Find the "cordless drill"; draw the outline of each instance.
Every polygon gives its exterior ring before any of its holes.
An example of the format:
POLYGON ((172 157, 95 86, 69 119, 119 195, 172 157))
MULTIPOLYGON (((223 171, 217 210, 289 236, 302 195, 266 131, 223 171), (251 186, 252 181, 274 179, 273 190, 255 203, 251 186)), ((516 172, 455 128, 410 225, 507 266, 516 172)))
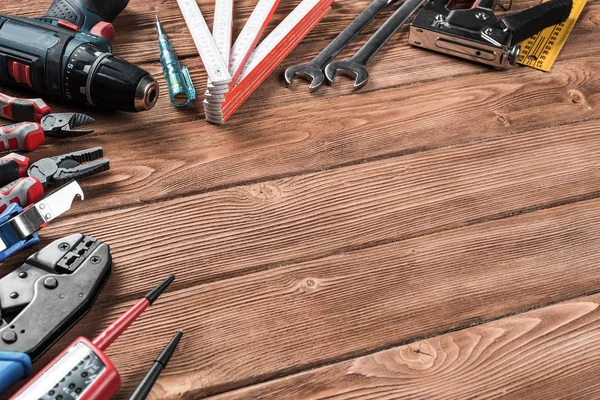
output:
POLYGON ((0 15, 0 81, 19 85, 55 99, 79 104, 84 103, 103 108, 127 111, 138 111, 149 110, 155 105, 158 95, 158 84, 148 72, 112 54, 111 40, 114 36, 114 28, 111 23, 127 5, 130 0, 55 0, 42 18, 28 18, 0 15))

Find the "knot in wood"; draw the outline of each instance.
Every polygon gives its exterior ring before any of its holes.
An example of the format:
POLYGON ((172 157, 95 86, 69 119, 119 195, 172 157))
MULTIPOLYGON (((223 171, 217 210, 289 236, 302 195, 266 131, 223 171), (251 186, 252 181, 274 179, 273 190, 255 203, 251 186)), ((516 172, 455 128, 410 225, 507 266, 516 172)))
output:
POLYGON ((310 293, 314 292, 318 289, 320 285, 318 280, 314 278, 305 278, 307 279, 303 279, 300 283, 300 288, 301 292, 306 293, 310 293))
POLYGON ((593 24, 598 25, 600 26, 600 15, 595 15, 590 18, 590 19, 593 24))
POLYGON ((571 89, 568 94, 569 100, 574 104, 582 104, 586 102, 586 100, 584 94, 580 91, 575 89, 571 89))
POLYGON ((281 191, 279 187, 271 183, 262 183, 256 184, 251 186, 249 190, 251 195, 255 198, 262 201, 268 201, 276 199, 281 197, 281 191))
POLYGON ((498 112, 496 112, 495 111, 497 123, 498 122, 504 126, 510 126, 510 123, 506 117, 498 112))
POLYGON ((413 344, 405 346, 400 349, 400 357, 407 367, 414 370, 424 370, 432 368, 437 357, 437 349, 429 341, 424 341, 417 344, 413 344))

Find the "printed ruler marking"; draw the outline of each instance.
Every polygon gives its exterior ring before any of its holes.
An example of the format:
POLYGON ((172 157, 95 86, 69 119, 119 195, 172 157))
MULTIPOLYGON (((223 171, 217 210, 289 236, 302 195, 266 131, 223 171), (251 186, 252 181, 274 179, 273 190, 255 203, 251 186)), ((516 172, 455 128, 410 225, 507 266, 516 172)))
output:
POLYGON ((215 84, 225 84, 231 81, 227 66, 217 46, 202 14, 195 0, 177 0, 177 1, 201 58, 210 80, 215 84))
POLYGON ((588 0, 573 0, 573 8, 569 17, 565 22, 552 26, 546 28, 539 33, 521 43, 521 51, 517 61, 520 64, 540 70, 545 71, 549 71, 554 63, 571 32, 585 5, 588 0))

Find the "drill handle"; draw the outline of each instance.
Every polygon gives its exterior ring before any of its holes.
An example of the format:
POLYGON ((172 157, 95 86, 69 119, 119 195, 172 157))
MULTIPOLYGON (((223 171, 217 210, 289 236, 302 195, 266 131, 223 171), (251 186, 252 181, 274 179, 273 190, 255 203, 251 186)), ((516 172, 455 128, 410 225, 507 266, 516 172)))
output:
POLYGON ((506 16, 502 20, 504 23, 513 34, 511 45, 514 45, 534 35, 547 27, 561 23, 568 19, 573 7, 573 0, 551 0, 518 13, 506 16))
POLYGON ((81 30, 102 36, 106 36, 99 33, 102 29, 111 23, 125 8, 128 4, 130 0, 54 0, 44 17, 58 20, 67 21, 77 26, 81 30))

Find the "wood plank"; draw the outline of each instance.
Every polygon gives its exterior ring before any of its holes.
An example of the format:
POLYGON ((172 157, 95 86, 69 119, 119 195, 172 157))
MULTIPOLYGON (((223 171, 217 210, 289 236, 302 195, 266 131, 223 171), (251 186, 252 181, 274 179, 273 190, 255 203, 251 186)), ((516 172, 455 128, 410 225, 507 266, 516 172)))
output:
MULTIPOLYGON (((179 355, 173 360, 160 381, 156 399, 193 399, 242 387, 409 342, 495 319, 510 314, 595 291, 600 285, 600 276, 595 273, 600 259, 600 200, 596 199, 403 241, 225 280, 168 293, 108 351, 124 377, 124 394, 129 392, 148 364, 175 329, 184 328, 187 334, 179 355)), ((97 306, 69 335, 69 340, 80 333, 91 337, 123 310, 126 304, 97 306)), ((121 279, 118 274, 123 268, 120 256, 110 285, 103 293, 104 298, 114 299, 119 290, 128 291, 134 279, 142 280, 148 272, 140 270, 135 278, 121 279)), ((157 263, 153 265, 161 277, 171 271, 176 263, 157 263)))
MULTIPOLYGON (((117 34, 114 43, 115 54, 136 63, 151 62, 159 59, 156 41, 155 15, 159 15, 178 55, 183 58, 198 55, 195 45, 190 39, 189 33, 175 0, 132 0, 124 11, 114 22, 117 34)), ((336 2, 330 14, 314 30, 308 41, 331 40, 369 4, 371 0, 358 0, 351 2, 336 2)), ((2 5, 2 13, 27 17, 40 17, 46 12, 51 2, 47 0, 34 0, 24 3, 13 0, 5 0, 2 5)), ((245 22, 256 4, 257 0, 240 0, 235 2, 234 19, 234 38, 241 30, 245 22)), ((267 34, 299 4, 299 0, 282 0, 267 30, 267 34)), ((371 35, 394 10, 397 5, 384 11, 363 33, 358 40, 364 42, 367 37, 371 35)), ((211 27, 214 8, 214 0, 198 0, 198 4, 206 18, 211 27)), ((513 11, 525 9, 539 2, 538 0, 526 0, 514 4, 513 11)))
POLYGON ((45 242, 81 230, 112 245, 116 266, 114 282, 108 286, 114 300, 141 295, 155 281, 163 275, 160 265, 178 274, 176 289, 309 259, 315 259, 357 248, 395 241, 505 216, 597 196, 600 191, 600 137, 596 120, 569 126, 569 133, 562 127, 426 152, 333 170, 287 178, 135 207, 83 215, 54 221, 42 234, 45 242), (129 282, 122 288, 120 282, 129 282))
MULTIPOLYGON (((153 128, 125 134, 103 134, 66 141, 33 153, 34 158, 101 145, 112 162, 113 170, 86 183, 88 198, 85 203, 85 212, 143 203, 292 175, 398 155, 408 154, 478 140, 600 117, 600 72, 596 66, 600 58, 593 57, 589 59, 578 59, 556 65, 551 75, 519 69, 500 74, 486 74, 478 76, 477 85, 473 85, 473 77, 467 76, 447 81, 442 85, 436 82, 397 90, 384 90, 347 97, 345 106, 333 113, 329 110, 337 105, 334 100, 325 99, 250 116, 221 128, 210 126, 202 121, 153 128), (395 107, 396 113, 376 106, 383 98, 395 107), (149 134, 157 140, 148 142, 149 134)), ((99 120, 98 128, 100 132, 118 123, 124 126, 143 125, 143 114, 111 119, 105 117, 99 120)))
MULTIPOLYGON (((444 400, 472 398, 483 399, 520 399, 586 400, 600 397, 600 386, 596 378, 600 372, 600 295, 596 294, 459 331, 379 352, 366 356, 218 396, 210 399, 217 400, 256 399, 357 399, 394 398, 444 400)), ((156 388, 154 398, 158 399, 164 389, 156 388)), ((172 381, 164 380, 166 386, 172 381)))
MULTIPOLYGON (((407 44, 407 31, 391 40, 385 53, 375 59, 368 67, 371 75, 369 84, 357 94, 362 95, 375 91, 417 85, 428 82, 435 82, 435 87, 440 85, 438 81, 466 75, 491 74, 486 80, 480 78, 483 84, 497 79, 498 73, 507 74, 507 71, 499 72, 481 65, 412 47, 407 44)), ((245 120, 259 111, 269 110, 269 113, 257 113, 269 121, 269 116, 282 107, 294 105, 304 106, 297 111, 303 111, 312 106, 318 110, 326 99, 330 102, 334 99, 338 105, 350 102, 342 108, 352 108, 357 93, 352 90, 351 80, 340 77, 332 87, 325 86, 317 93, 310 94, 305 83, 296 82, 291 88, 286 88, 283 79, 283 72, 287 66, 305 62, 327 43, 320 45, 312 42, 302 43, 257 91, 236 114, 238 128, 242 127, 245 120)), ((161 96, 158 104, 152 112, 130 117, 134 119, 135 125, 119 125, 112 119, 103 131, 107 132, 129 130, 134 126, 138 129, 148 126, 162 126, 175 122, 194 121, 205 116, 200 102, 194 102, 188 109, 175 111, 168 101, 167 92, 159 64, 146 64, 142 66, 155 75, 161 84, 161 96), (151 118, 145 114, 152 114, 151 118)), ((597 25, 591 22, 591 16, 600 15, 600 1, 587 7, 581 22, 571 36, 569 43, 561 54, 561 60, 568 60, 576 58, 600 56, 600 52, 592 44, 600 40, 600 31, 597 25)), ((200 92, 205 90, 206 75, 198 58, 185 60, 192 72, 192 77, 200 92)), ((541 72, 527 68, 512 68, 522 73, 509 77, 511 81, 535 79, 541 72)), ((361 46, 359 41, 348 48, 347 56, 353 53, 361 46)), ((223 128, 206 127, 209 131, 223 128)), ((470 82, 479 78, 469 77, 470 82)))
MULTIPOLYGON (((407 32, 403 31, 390 42, 383 53, 370 64, 371 78, 368 85, 360 94, 423 82, 436 81, 469 74, 493 74, 488 83, 498 74, 491 68, 411 47, 406 42, 407 32)), ((260 113, 263 119, 269 119, 273 111, 287 105, 311 105, 315 108, 328 107, 323 103, 313 102, 319 100, 344 98, 353 94, 350 81, 342 78, 331 88, 325 87, 315 95, 308 93, 305 85, 300 83, 289 89, 285 87, 282 76, 285 67, 305 61, 316 54, 330 39, 323 40, 324 33, 314 31, 305 42, 272 75, 236 114, 236 130, 242 129, 244 121, 258 110, 268 109, 270 113, 260 113)), ((174 123, 194 121, 204 117, 200 100, 184 110, 175 110, 169 103, 159 63, 141 65, 160 79, 162 92, 158 105, 150 112, 130 115, 124 114, 108 114, 104 111, 90 111, 88 107, 74 108, 83 112, 89 112, 103 122, 103 126, 97 126, 98 132, 103 134, 145 129, 158 126, 169 126, 174 123)), ((600 2, 596 1, 588 5, 561 55, 562 60, 574 58, 599 56, 600 52, 594 44, 600 40, 600 31, 594 17, 600 15, 600 2)), ((125 33, 125 40, 134 43, 136 52, 156 59, 157 53, 152 15, 148 15, 148 42, 154 47, 142 50, 140 32, 144 30, 140 23, 130 22, 126 25, 136 28, 125 33)), ((190 66, 199 94, 204 91, 206 76, 198 57, 184 61, 190 66)), ((149 10, 136 8, 137 2, 132 2, 131 14, 140 19, 149 12, 155 12, 155 7, 149 10)), ((530 74, 511 76, 512 80, 523 80, 543 73, 525 68, 515 68, 530 74)), ((210 134, 224 129, 201 124, 202 134, 210 134)), ((114 52, 133 62, 143 61, 121 53, 117 42, 114 52)), ((348 47, 344 56, 352 54, 361 45, 360 41, 348 47)), ((328 30, 339 30, 339 20, 333 18, 328 30)), ((182 28, 183 42, 193 47, 183 25, 182 28)), ((55 105, 58 110, 68 108, 62 105, 55 105)), ((193 133, 198 133, 199 128, 195 123, 193 133)), ((346 106, 351 109, 355 103, 350 103, 346 106)))

